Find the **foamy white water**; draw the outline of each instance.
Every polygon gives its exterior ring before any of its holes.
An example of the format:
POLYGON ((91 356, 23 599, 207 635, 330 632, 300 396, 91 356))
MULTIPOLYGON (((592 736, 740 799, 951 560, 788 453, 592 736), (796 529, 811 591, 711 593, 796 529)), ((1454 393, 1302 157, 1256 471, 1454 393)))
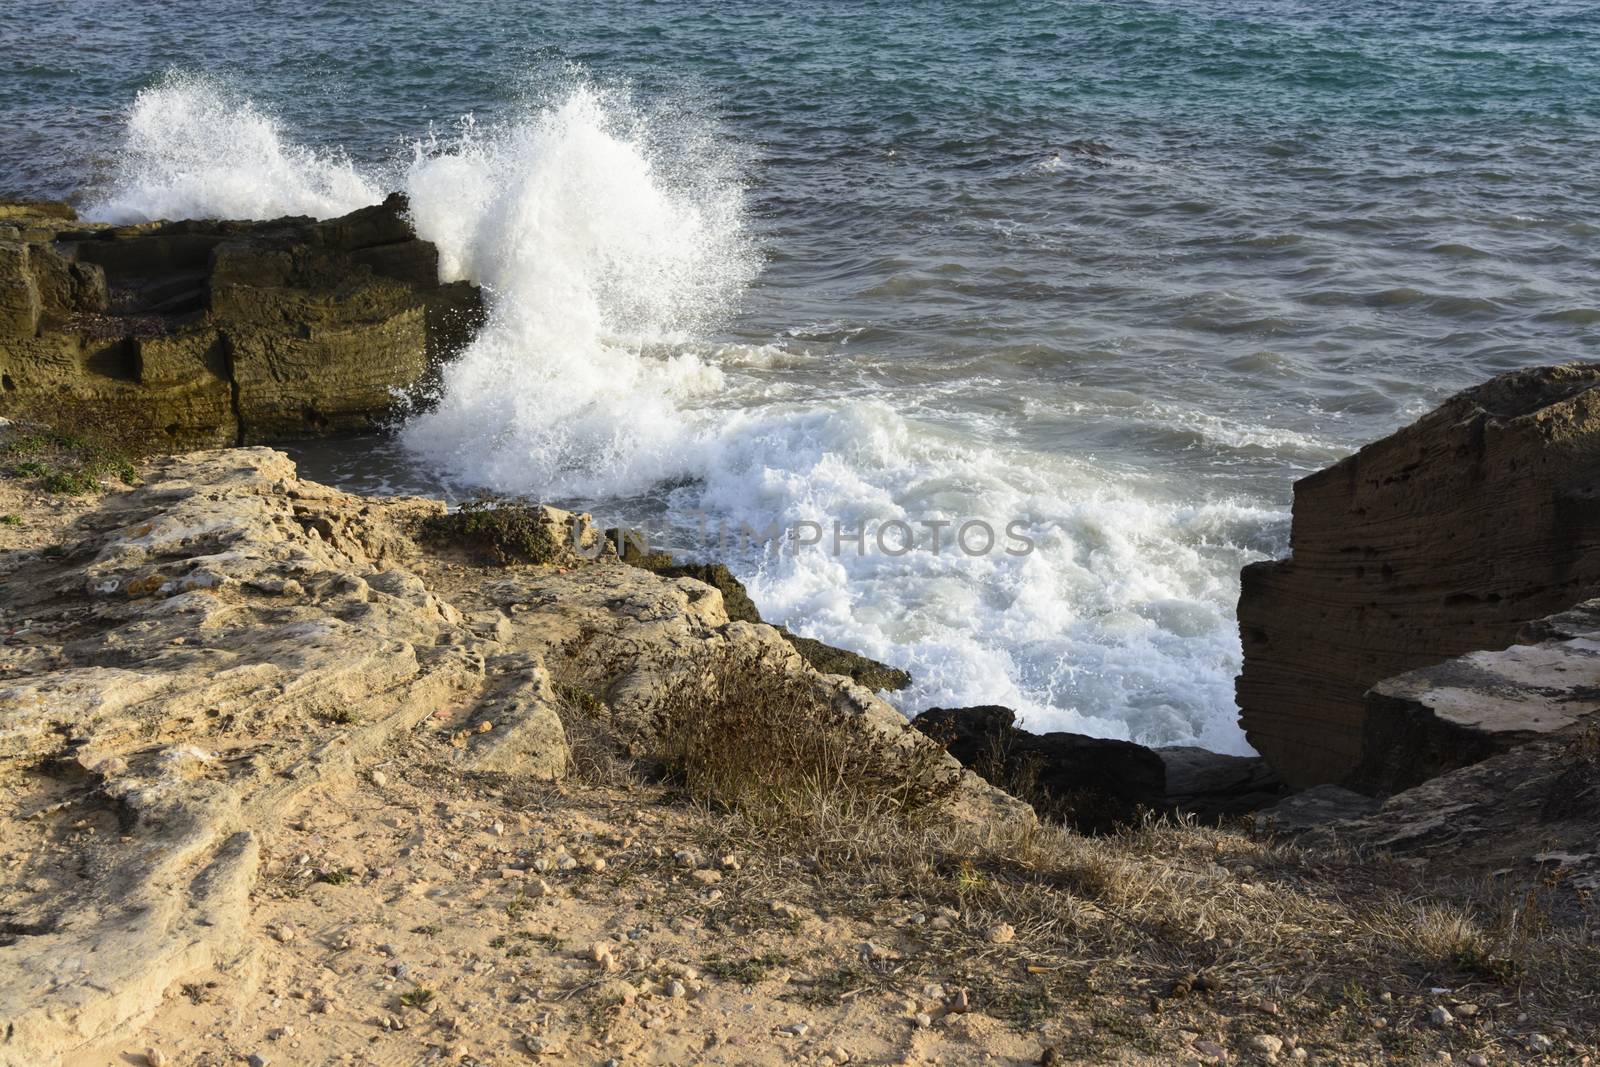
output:
MULTIPOLYGON (((916 685, 894 699, 908 713, 935 704, 1003 703, 1018 709, 1028 726, 1244 752, 1231 694, 1240 654, 1232 614, 1239 566, 1260 555, 1259 532, 1281 516, 1224 500, 1196 503, 1192 485, 1016 444, 1002 420, 980 412, 952 419, 913 387, 898 396, 854 397, 830 384, 846 368, 829 361, 810 369, 784 336, 758 347, 711 344, 712 333, 759 270, 737 166, 693 116, 651 117, 617 94, 583 84, 516 121, 481 129, 467 123, 455 141, 423 144, 400 176, 420 234, 440 245, 443 274, 483 284, 490 302, 488 325, 445 371, 438 404, 409 420, 401 440, 418 464, 457 483, 557 500, 580 499, 604 515, 607 501, 670 488, 662 518, 683 527, 817 523, 825 544, 794 553, 732 543, 704 551, 730 560, 768 619, 911 670, 916 685), (872 548, 872 533, 885 521, 960 523, 971 518, 1027 531, 1033 552, 967 554, 949 545, 891 556, 872 548), (834 525, 868 532, 868 551, 829 544, 834 525), (772 374, 805 368, 804 386, 772 374)), ((329 215, 379 199, 384 180, 292 143, 272 120, 207 83, 170 79, 135 103, 117 183, 96 211, 99 217, 329 215)), ((1283 444, 1273 431, 1183 415, 1163 421, 1184 434, 1226 435, 1243 449, 1283 444)))
POLYGON ((85 207, 86 218, 118 223, 201 217, 260 219, 299 214, 327 219, 382 200, 381 186, 362 174, 342 155, 315 151, 286 139, 277 120, 211 77, 174 71, 156 85, 140 91, 128 112, 123 141, 110 187, 85 207))

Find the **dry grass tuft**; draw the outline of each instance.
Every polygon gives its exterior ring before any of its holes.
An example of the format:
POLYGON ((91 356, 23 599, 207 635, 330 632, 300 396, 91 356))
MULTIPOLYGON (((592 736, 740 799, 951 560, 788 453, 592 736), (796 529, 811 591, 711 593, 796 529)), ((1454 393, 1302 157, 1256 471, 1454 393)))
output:
POLYGON ((831 702, 804 674, 775 669, 766 658, 755 652, 718 650, 668 681, 655 704, 655 725, 667 778, 697 800, 737 814, 756 827, 799 835, 832 835, 849 828, 885 824, 903 828, 916 827, 935 815, 956 790, 959 780, 938 749, 916 737, 891 735, 874 727, 854 711, 831 702))

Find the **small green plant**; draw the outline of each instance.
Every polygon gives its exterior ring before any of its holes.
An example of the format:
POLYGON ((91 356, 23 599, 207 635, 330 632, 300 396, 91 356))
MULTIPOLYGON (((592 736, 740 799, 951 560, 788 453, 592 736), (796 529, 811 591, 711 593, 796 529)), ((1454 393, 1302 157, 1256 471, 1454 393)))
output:
POLYGON ((436 991, 415 985, 412 989, 400 995, 399 999, 401 1004, 406 1007, 421 1011, 425 1011, 433 1002, 436 998, 436 991))
POLYGON ((41 479, 44 491, 66 495, 86 495, 101 491, 103 478, 116 477, 128 485, 137 482, 136 470, 129 455, 111 434, 93 434, 46 428, 13 436, 0 445, 0 454, 21 460, 11 466, 10 471, 16 477, 41 479))
POLYGON ((456 511, 430 517, 423 525, 423 535, 436 543, 462 546, 482 558, 501 566, 550 563, 561 557, 562 541, 541 506, 492 495, 483 495, 463 503, 456 511))
POLYGON ((414 927, 412 932, 430 938, 438 935, 443 929, 442 925, 437 923, 429 923, 414 927))
POLYGON ((0 525, 11 526, 20 526, 23 520, 19 515, 9 513, 0 515, 0 525))
POLYGON ((706 973, 720 980, 735 981, 745 985, 753 985, 763 980, 773 970, 790 962, 788 957, 775 953, 766 953, 756 957, 733 958, 716 955, 707 958, 703 963, 706 973))
POLYGON ((348 883, 351 877, 348 871, 341 869, 333 869, 319 872, 316 878, 318 882, 331 885, 338 886, 348 883))

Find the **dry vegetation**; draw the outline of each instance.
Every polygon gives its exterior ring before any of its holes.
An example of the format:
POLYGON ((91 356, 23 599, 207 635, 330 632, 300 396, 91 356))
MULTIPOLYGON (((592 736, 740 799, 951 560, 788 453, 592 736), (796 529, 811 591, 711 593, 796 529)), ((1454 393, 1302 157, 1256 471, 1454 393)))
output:
MULTIPOLYGON (((1545 904, 1566 891, 1555 884, 1517 894, 1491 884, 1432 884, 1405 862, 1306 849, 1254 833, 1253 824, 1217 828, 1157 819, 1104 836, 1085 836, 1053 824, 977 827, 936 817, 951 784, 944 770, 887 742, 872 741, 802 684, 763 672, 757 662, 723 659, 667 688, 660 710, 668 784, 690 803, 700 853, 762 856, 706 916, 757 924, 772 921, 770 901, 777 899, 891 929, 850 963, 826 970, 786 994, 822 1004, 869 990, 905 992, 933 982, 965 990, 968 1004, 1025 1028, 1040 1028, 1064 1013, 1089 1021, 1050 1038, 1061 1057, 1093 1059, 1132 1049, 1158 1058, 1171 1053, 1170 1038, 1242 1049, 1261 1036, 1286 1040, 1280 1058, 1308 1047, 1324 1062, 1484 1055, 1492 1062, 1550 1053, 1577 1056, 1593 1048, 1600 1015, 1600 952, 1590 941, 1598 914, 1577 923, 1556 921, 1545 904)), ((751 975, 776 966, 773 958, 719 958, 713 969, 751 975)))

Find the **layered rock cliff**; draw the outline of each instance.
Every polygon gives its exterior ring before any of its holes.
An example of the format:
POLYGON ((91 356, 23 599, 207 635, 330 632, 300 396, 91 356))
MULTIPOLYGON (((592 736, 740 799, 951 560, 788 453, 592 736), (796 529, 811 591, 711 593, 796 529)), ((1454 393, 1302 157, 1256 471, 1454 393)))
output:
POLYGON ((1416 423, 1295 484, 1290 558, 1245 568, 1238 611, 1245 663, 1236 688, 1242 723, 1252 744, 1293 785, 1348 781, 1370 788, 1397 788, 1470 761, 1467 751, 1398 773, 1372 769, 1394 758, 1375 751, 1361 775, 1365 737, 1376 750, 1397 743, 1398 726, 1368 720, 1394 712, 1384 696, 1370 704, 1366 692, 1379 682, 1479 650, 1504 649, 1531 623, 1600 593, 1600 365, 1573 365, 1510 373, 1459 394, 1416 423))
POLYGON ((405 217, 406 203, 399 197, 327 222, 295 217, 263 222, 188 221, 117 227, 80 224, 62 204, 0 204, 0 414, 25 414, 55 421, 65 412, 164 449, 253 443, 371 428, 385 420, 401 394, 416 387, 446 354, 469 339, 483 313, 476 288, 466 283, 439 284, 435 247, 417 238, 405 217))

